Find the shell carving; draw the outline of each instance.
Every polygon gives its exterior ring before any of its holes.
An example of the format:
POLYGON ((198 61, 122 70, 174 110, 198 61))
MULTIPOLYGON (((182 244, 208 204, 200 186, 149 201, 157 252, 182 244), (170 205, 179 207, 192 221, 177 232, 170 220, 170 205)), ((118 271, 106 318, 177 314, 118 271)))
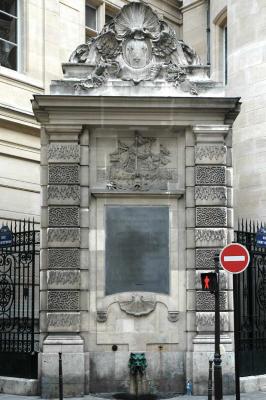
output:
POLYGON ((114 23, 115 30, 117 34, 117 38, 123 38, 128 35, 137 39, 142 39, 146 37, 153 39, 159 38, 160 32, 160 23, 157 15, 153 12, 151 8, 144 5, 140 3, 130 3, 124 7, 122 12, 115 18, 114 23))
POLYGON ((128 314, 136 316, 136 317, 149 314, 150 313, 154 310, 156 306, 156 301, 144 300, 143 296, 137 295, 133 295, 131 300, 130 301, 120 302, 119 303, 121 310, 126 312, 128 314))

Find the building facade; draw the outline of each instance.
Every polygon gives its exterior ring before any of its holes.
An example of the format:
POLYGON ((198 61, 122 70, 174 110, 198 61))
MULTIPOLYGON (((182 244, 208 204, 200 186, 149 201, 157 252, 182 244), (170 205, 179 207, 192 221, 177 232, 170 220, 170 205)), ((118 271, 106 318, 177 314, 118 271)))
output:
MULTIPOLYGON (((70 344, 76 352, 77 373, 73 394, 99 390, 99 379, 108 377, 106 389, 111 390, 113 381, 119 380, 119 390, 127 380, 122 371, 128 359, 128 351, 146 351, 148 342, 149 362, 153 369, 153 377, 165 384, 163 391, 182 390, 186 378, 192 379, 197 393, 203 393, 207 387, 207 376, 203 369, 208 361, 210 346, 213 342, 213 306, 200 289, 199 271, 212 266, 213 252, 232 240, 233 220, 232 210, 231 126, 235 118, 233 134, 234 192, 235 219, 242 216, 262 220, 265 216, 265 114, 265 29, 264 24, 266 9, 259 0, 253 2, 223 1, 213 0, 179 1, 173 0, 148 2, 162 20, 173 28, 177 37, 196 51, 205 67, 203 81, 220 83, 210 87, 211 102, 202 102, 202 116, 193 117, 197 107, 193 99, 188 120, 166 114, 160 116, 178 125, 179 141, 174 143, 176 132, 164 127, 169 139, 167 143, 161 143, 161 132, 154 131, 157 149, 162 145, 176 153, 179 165, 170 160, 172 168, 180 171, 180 187, 174 187, 174 191, 185 189, 178 202, 161 193, 144 195, 141 206, 170 207, 171 214, 180 218, 180 225, 172 219, 170 242, 174 245, 176 235, 180 238, 178 254, 170 253, 171 270, 168 283, 179 279, 179 285, 171 287, 170 299, 157 294, 143 299, 147 307, 157 307, 156 313, 150 313, 146 323, 124 310, 142 302, 139 297, 115 296, 116 284, 111 275, 108 299, 103 296, 105 283, 103 252, 103 209, 110 206, 110 217, 116 202, 96 187, 94 203, 89 206, 84 199, 88 195, 90 178, 97 187, 99 177, 103 177, 104 161, 114 159, 135 141, 153 140, 151 114, 142 125, 139 138, 132 130, 125 134, 122 129, 118 136, 125 147, 119 149, 105 137, 99 123, 101 116, 97 114, 98 131, 92 132, 90 149, 88 142, 90 121, 80 118, 78 123, 63 125, 57 132, 51 121, 58 123, 57 108, 63 107, 65 119, 72 111, 63 100, 61 104, 52 104, 50 111, 40 95, 49 94, 51 80, 53 95, 64 93, 60 80, 73 78, 74 72, 66 65, 62 68, 78 45, 95 37, 128 1, 60 0, 33 0, 3 2, 0 11, 0 88, 1 182, 1 220, 29 217, 39 219, 42 206, 43 246, 42 265, 41 320, 42 340, 47 337, 43 350, 43 366, 62 346, 69 347, 68 336, 75 336, 70 344), (58 194, 69 181, 63 182, 57 166, 88 169, 89 157, 93 160, 90 176, 77 174, 66 201, 58 200, 58 194), (72 209, 65 224, 77 239, 70 237, 66 244, 51 239, 60 233, 62 218, 58 225, 58 215, 63 215, 67 208, 72 209), (210 165, 217 170, 214 199, 208 202, 211 181, 206 181, 210 165), (243 111, 237 116, 236 100, 221 107, 218 99, 241 97, 243 111), (220 147, 220 153, 213 158, 199 151, 208 144, 220 147), (174 387, 166 378, 173 364, 179 365, 173 378, 179 385, 174 387), (103 370, 106 355, 110 358, 109 368, 116 371, 114 377, 103 370), (34 94, 38 100, 36 112, 39 124, 33 115, 31 103, 34 94), (40 158, 40 122, 43 126, 42 145, 46 150, 40 158), (43 164, 41 179, 44 190, 40 197, 39 161, 43 164), (63 257, 68 253, 72 264, 65 271, 63 257), (95 243, 89 233, 89 223, 99 236, 95 243), (92 265, 90 281, 98 283, 89 290, 88 264, 92 265), (138 342, 134 329, 141 335, 145 332, 145 344, 138 342), (116 339, 115 319, 119 319, 119 344, 116 339), (78 186, 83 186, 83 197, 74 197, 78 186), (160 337, 147 333, 147 325, 152 332, 157 326, 160 337), (164 376, 156 368, 158 359, 163 364, 164 376), (49 182, 47 172, 49 162, 54 170, 49 182), (71 145, 58 157, 63 142, 71 145), (107 311, 111 306, 114 310, 106 323, 107 311), (47 183, 54 194, 47 197, 47 183), (82 247, 80 264, 76 249, 82 247), (215 235, 210 239, 206 235, 207 229, 215 235), (176 327, 179 323, 180 337, 176 338, 176 327), (94 256, 89 255, 88 236, 91 247, 94 256), (84 371, 79 370, 80 363, 85 360, 84 371), (166 325, 168 333, 166 338, 162 332, 166 325), (62 336, 58 343, 53 334, 62 336), (195 179, 195 170, 202 173, 195 179), (67 161, 64 154, 72 154, 67 161), (111 348, 118 345, 118 353, 111 348), (87 216, 91 205, 93 213, 87 216), (102 162, 97 165, 97 156, 102 162), (47 228, 51 232, 46 238, 47 228), (79 229, 81 236, 76 236, 79 229)), ((223 284, 223 344, 225 351, 226 390, 232 391, 233 373, 233 349, 232 342, 233 326, 231 285, 224 279, 223 284)), ((56 383, 49 380, 57 367, 55 363, 50 371, 43 371, 43 393, 47 396, 54 394, 56 383)), ((171 113, 162 91, 160 103, 171 113)), ((117 102, 115 109, 118 114, 125 104, 117 102)), ((127 117, 126 125, 134 125, 134 119, 127 117)), ((118 203, 125 208, 128 204, 125 198, 118 203)), ((145 111, 138 110, 136 118, 140 119, 145 111)), ((104 123, 111 129, 111 123, 102 116, 104 123)), ((88 101, 84 108, 97 107, 88 101)), ((106 104, 107 109, 114 105, 110 99, 106 104)), ((136 198, 132 195, 131 205, 136 205, 136 198)), ((69 361, 65 368, 73 368, 69 361)), ((158 105, 154 104, 153 116, 158 105)))

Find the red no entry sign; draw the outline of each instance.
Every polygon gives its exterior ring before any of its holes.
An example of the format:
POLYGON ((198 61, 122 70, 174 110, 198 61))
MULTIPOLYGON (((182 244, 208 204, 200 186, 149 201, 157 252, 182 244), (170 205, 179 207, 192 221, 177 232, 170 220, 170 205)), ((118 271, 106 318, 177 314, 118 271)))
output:
POLYGON ((247 267, 249 263, 250 259, 249 253, 248 251, 243 245, 235 243, 232 243, 223 248, 223 249, 220 254, 220 263, 223 268, 229 272, 234 273, 240 273, 244 271, 247 267))

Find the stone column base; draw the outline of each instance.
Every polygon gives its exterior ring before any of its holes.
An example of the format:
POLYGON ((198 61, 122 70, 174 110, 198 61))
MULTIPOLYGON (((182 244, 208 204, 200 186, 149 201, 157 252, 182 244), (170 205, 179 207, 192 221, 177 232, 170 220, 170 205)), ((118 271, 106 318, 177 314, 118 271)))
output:
MULTIPOLYGON (((209 360, 213 360, 214 356, 214 335, 199 335, 194 338, 193 342, 194 346, 193 353, 193 395, 207 395, 208 393, 209 360)), ((235 394, 235 368, 234 353, 232 349, 232 342, 229 336, 223 334, 221 337, 221 345, 220 345, 222 361, 223 385, 223 395, 235 394)), ((213 386, 214 388, 214 381, 213 386)))
POLYGON ((62 352, 63 387, 63 393, 64 397, 80 397, 84 395, 85 374, 84 355, 84 346, 83 339, 78 335, 55 335, 50 334, 43 342, 43 348, 41 364, 41 398, 59 398, 59 357, 58 353, 62 352))

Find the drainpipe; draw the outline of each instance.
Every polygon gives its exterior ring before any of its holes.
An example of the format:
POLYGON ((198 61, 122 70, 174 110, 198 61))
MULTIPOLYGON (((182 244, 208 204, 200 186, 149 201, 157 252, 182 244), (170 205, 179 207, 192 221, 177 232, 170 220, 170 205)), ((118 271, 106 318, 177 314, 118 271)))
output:
MULTIPOLYGON (((207 26, 206 30, 207 36, 207 66, 211 67, 210 50, 210 0, 207 0, 207 26)), ((210 71, 209 69, 208 76, 210 76, 210 71)))

